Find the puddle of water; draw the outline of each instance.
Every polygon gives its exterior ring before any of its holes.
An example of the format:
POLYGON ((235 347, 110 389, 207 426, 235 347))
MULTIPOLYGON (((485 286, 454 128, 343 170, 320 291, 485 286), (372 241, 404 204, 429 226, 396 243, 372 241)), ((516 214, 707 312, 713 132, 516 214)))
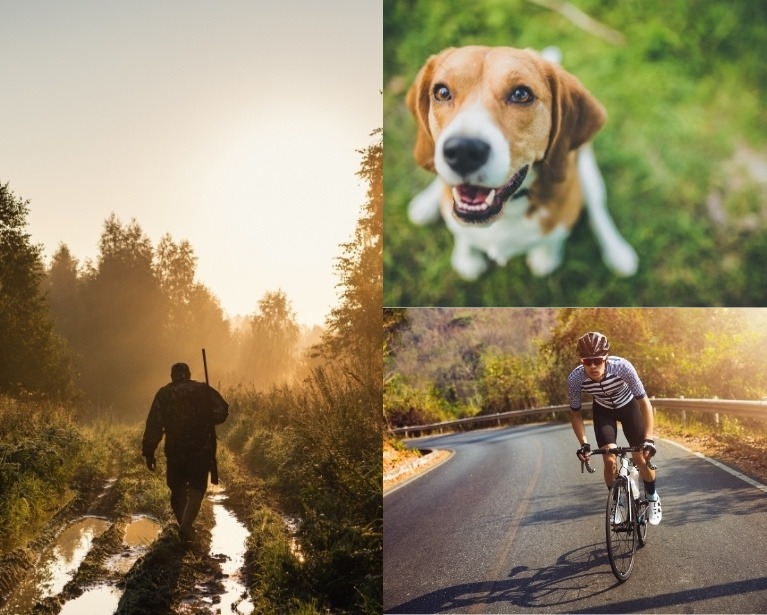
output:
POLYGON ((134 516, 126 528, 122 543, 128 548, 120 553, 113 555, 106 561, 105 566, 109 570, 120 573, 127 573, 141 556, 146 553, 159 534, 162 528, 157 522, 150 518, 142 516, 134 516))
MULTIPOLYGON (((161 526, 155 521, 150 518, 142 516, 134 516, 126 528, 123 539, 123 543, 127 549, 122 552, 111 557, 105 564, 108 569, 120 573, 127 573, 141 556, 146 553, 161 531, 161 526)), ((77 598, 65 603, 61 611, 61 615, 80 615, 87 613, 109 614, 116 612, 123 591, 111 585, 99 585, 88 589, 77 598)))
POLYGON ((210 555, 219 561, 223 572, 226 576, 222 580, 224 591, 221 595, 219 604, 221 613, 235 613, 243 615, 248 615, 254 612, 254 605, 242 597, 247 590, 240 577, 240 572, 243 565, 246 548, 246 542, 249 535, 248 531, 222 503, 225 498, 220 492, 209 498, 213 505, 215 524, 212 531, 210 555))
POLYGON ((117 610, 122 591, 113 586, 105 585, 100 585, 87 590, 77 598, 65 603, 60 611, 60 615, 82 615, 86 613, 97 613, 101 615, 105 615, 113 613, 117 610))
POLYGON ((300 524, 300 520, 299 519, 287 516, 283 516, 284 521, 288 529, 290 536, 290 550, 294 557, 301 563, 305 563, 305 556, 296 537, 300 524))
POLYGON ((85 517, 67 527, 58 537, 53 545, 42 553, 33 573, 29 576, 12 596, 0 612, 7 615, 29 611, 37 601, 60 593, 66 584, 72 577, 90 550, 93 540, 105 532, 111 524, 108 520, 92 517, 85 517))
POLYGON ((146 517, 136 516, 126 528, 123 542, 130 547, 147 547, 152 544, 159 534, 161 530, 160 525, 155 521, 146 517))

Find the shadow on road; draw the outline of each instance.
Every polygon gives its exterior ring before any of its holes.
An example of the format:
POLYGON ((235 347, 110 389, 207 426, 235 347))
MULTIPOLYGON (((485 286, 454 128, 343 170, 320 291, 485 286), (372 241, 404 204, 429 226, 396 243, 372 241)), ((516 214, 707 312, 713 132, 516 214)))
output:
MULTIPOLYGON (((689 608, 693 603, 702 603, 708 600, 733 596, 742 596, 749 593, 767 590, 767 578, 762 577, 748 580, 739 581, 669 593, 648 597, 610 603, 601 607, 590 607, 580 610, 572 610, 571 613, 636 613, 685 605, 689 608)), ((767 608, 767 602, 762 598, 757 602, 751 604, 754 613, 764 613, 767 608)), ((671 612, 683 612, 672 609, 671 612)))
POLYGON ((659 489, 669 514, 664 509, 664 525, 678 526, 696 523, 708 523, 723 516, 745 516, 764 513, 765 494, 752 486, 733 478, 718 468, 697 458, 691 457, 677 460, 669 468, 667 478, 661 475, 659 482, 659 489))
POLYGON ((499 603, 530 609, 567 605, 609 591, 618 581, 607 587, 604 578, 612 578, 603 544, 594 544, 571 551, 560 556, 554 565, 537 569, 521 566, 514 567, 505 579, 460 584, 435 591, 399 605, 386 608, 385 613, 430 613, 454 611, 459 612, 474 611, 484 606, 496 612, 498 610, 490 606, 499 603), (594 583, 594 575, 600 577, 600 582, 594 583))

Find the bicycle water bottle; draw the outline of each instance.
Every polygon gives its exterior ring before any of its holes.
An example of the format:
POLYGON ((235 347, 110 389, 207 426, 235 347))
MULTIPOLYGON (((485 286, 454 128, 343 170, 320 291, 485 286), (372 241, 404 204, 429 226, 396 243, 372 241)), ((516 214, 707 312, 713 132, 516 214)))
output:
POLYGON ((637 499, 639 496, 639 475, 638 471, 635 466, 631 464, 628 471, 631 494, 633 499, 637 499))

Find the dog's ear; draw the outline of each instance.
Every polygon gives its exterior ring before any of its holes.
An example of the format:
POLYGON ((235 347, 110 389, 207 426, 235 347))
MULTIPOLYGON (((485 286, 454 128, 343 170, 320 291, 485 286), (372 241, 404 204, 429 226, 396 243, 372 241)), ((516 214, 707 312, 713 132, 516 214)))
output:
POLYGON ((548 180, 556 182, 565 181, 568 154, 590 140, 599 131, 606 121, 606 111, 599 101, 573 76, 557 65, 548 63, 548 80, 552 94, 552 124, 547 151, 540 169, 541 175, 548 180))
POLYGON ((414 157, 417 163, 427 171, 435 172, 434 159, 435 144, 429 126, 428 119, 431 97, 430 87, 434 70, 439 57, 435 55, 430 57, 419 71, 414 82, 410 87, 406 95, 406 104, 417 121, 417 131, 414 149, 414 157))

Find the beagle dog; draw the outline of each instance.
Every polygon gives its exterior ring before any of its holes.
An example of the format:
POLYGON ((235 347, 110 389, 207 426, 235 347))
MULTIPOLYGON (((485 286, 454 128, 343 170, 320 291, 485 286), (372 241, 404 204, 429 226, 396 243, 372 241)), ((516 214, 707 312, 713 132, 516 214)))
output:
POLYGON ((410 221, 420 225, 434 222, 441 214, 455 238, 451 262, 454 269, 465 280, 476 280, 487 268, 489 259, 502 266, 515 256, 526 253, 528 266, 537 277, 553 272, 562 262, 563 245, 579 215, 584 199, 605 263, 620 276, 634 275, 639 261, 633 248, 620 236, 605 206, 605 187, 589 143, 607 119, 604 108, 577 79, 559 66, 560 54, 555 47, 540 52, 504 47, 471 46, 445 49, 427 60, 407 93, 406 103, 418 123, 413 157, 420 166, 438 175, 432 184, 409 203, 410 221))

